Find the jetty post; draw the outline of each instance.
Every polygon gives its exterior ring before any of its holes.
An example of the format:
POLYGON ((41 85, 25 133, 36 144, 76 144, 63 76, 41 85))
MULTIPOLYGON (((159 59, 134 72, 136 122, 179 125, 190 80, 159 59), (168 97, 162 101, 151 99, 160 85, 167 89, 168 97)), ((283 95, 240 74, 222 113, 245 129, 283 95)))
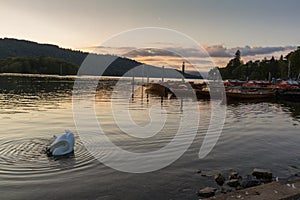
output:
POLYGON ((134 70, 132 70, 132 83, 131 81, 132 87, 132 95, 131 95, 133 99, 134 97, 134 85, 135 79, 134 70))
POLYGON ((162 66, 162 80, 161 78, 162 84, 164 82, 164 78, 165 74, 164 75, 165 71, 164 66, 162 66))
MULTIPOLYGON (((142 66, 142 79, 141 88, 142 86, 141 93, 141 99, 143 100, 144 86, 144 63, 142 66)), ((143 104, 143 101, 142 102, 143 104)))
POLYGON ((147 66, 147 84, 149 84, 149 75, 150 77, 149 72, 150 66, 148 64, 147 66))
POLYGON ((183 60, 182 67, 182 82, 184 82, 184 78, 185 68, 185 62, 183 60))

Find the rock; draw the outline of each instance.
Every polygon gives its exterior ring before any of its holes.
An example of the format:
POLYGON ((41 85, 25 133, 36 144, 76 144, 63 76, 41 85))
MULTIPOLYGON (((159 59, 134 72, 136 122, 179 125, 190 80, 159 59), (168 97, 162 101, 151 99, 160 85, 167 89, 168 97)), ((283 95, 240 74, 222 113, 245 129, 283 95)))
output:
POLYGON ((226 183, 228 186, 236 188, 236 187, 240 186, 240 184, 239 179, 232 179, 226 182, 226 183))
POLYGON ((226 188, 222 187, 220 192, 224 194, 229 193, 227 192, 232 192, 232 189, 230 188, 226 188))
POLYGON ((247 175, 241 182, 241 187, 246 188, 257 186, 261 184, 261 181, 250 175, 247 175))
POLYGON ((267 169, 261 169, 255 168, 252 173, 252 175, 256 177, 257 179, 270 180, 272 181, 272 174, 271 170, 267 169))
POLYGON ((229 180, 234 179, 238 179, 239 177, 239 173, 235 171, 232 171, 229 175, 229 180))
POLYGON ((196 173, 201 174, 202 172, 201 168, 200 170, 199 168, 196 172, 196 173))
POLYGON ((214 196, 217 189, 212 187, 206 187, 204 188, 199 190, 198 192, 198 196, 202 197, 203 198, 208 198, 214 196))
POLYGON ((222 186, 224 184, 225 180, 224 176, 223 175, 219 173, 219 174, 214 176, 214 179, 219 186, 222 186))
POLYGON ((256 179, 251 179, 253 180, 243 180, 241 183, 241 185, 243 188, 247 188, 257 186, 261 184, 261 182, 260 181, 256 179))

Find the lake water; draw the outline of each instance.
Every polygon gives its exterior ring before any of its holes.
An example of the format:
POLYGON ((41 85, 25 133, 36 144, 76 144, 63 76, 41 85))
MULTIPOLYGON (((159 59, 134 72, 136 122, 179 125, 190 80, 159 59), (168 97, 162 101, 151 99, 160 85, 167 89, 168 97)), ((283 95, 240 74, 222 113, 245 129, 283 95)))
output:
MULTIPOLYGON (((170 165, 164 168, 153 172, 136 174, 121 172, 106 166, 94 158, 84 146, 77 132, 73 117, 72 96, 74 77, 0 75, 0 122, 1 126, 0 137, 0 183, 1 199, 198 199, 195 191, 206 186, 216 186, 212 177, 198 174, 198 169, 209 176, 219 171, 224 173, 232 169, 239 171, 243 175, 249 174, 254 167, 270 168, 276 176, 285 178, 300 171, 300 133, 299 129, 300 121, 300 103, 278 102, 240 103, 228 104, 225 124, 221 136, 212 151, 203 159, 198 159, 198 153, 209 124, 211 101, 197 101, 201 118, 200 122, 192 124, 198 129, 197 134, 192 144, 180 158, 170 165), (63 158, 49 158, 44 153, 45 148, 51 141, 53 135, 63 133, 65 129, 69 129, 75 133, 76 141, 74 155, 63 158)), ((134 152, 146 152, 160 149, 170 142, 178 130, 178 124, 183 110, 190 108, 188 103, 182 106, 180 100, 163 98, 153 95, 145 96, 137 90, 135 98, 130 100, 129 111, 136 124, 144 126, 150 122, 148 109, 153 106, 163 109, 167 118, 166 124, 159 134, 147 139, 134 140, 130 137, 125 136, 115 123, 111 114, 111 101, 114 86, 118 80, 113 78, 107 78, 99 82, 95 100, 95 113, 99 122, 114 143, 124 149, 134 152)), ((125 86, 131 81, 124 81, 125 86)), ((185 137, 189 136, 188 132, 185 137)))

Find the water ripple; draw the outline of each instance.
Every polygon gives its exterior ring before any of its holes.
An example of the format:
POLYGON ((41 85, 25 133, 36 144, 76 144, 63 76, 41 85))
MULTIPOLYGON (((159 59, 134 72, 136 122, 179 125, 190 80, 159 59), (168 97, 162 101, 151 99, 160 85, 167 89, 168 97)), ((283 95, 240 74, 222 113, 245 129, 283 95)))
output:
POLYGON ((79 170, 82 170, 93 166, 97 163, 94 159, 84 147, 79 139, 77 139, 74 149, 74 154, 62 157, 56 158, 52 157, 48 157, 45 153, 45 148, 51 143, 51 139, 39 138, 34 138, 32 139, 26 139, 4 140, 0 141, 0 173, 8 178, 13 178, 25 176, 46 176, 50 175, 54 173, 68 173, 79 170))

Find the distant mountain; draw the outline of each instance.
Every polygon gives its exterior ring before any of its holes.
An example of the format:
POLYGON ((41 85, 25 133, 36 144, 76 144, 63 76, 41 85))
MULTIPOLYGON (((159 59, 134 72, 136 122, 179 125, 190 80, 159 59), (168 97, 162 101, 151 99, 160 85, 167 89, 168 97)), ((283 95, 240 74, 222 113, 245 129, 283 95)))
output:
MULTIPOLYGON (((89 53, 76 50, 66 49, 50 44, 41 44, 31 41, 6 38, 0 40, 0 73, 10 72, 11 73, 30 73, 53 74, 60 74, 62 73, 66 75, 72 74, 76 74, 79 67, 89 54, 89 53)), ((110 76, 123 76, 128 71, 142 64, 142 63, 126 58, 108 55, 91 54, 99 59, 104 59, 114 60, 105 71, 103 75, 110 76)), ((162 69, 154 66, 147 65, 149 74, 152 77, 161 77, 162 73, 162 69)), ((166 77, 174 78, 178 76, 178 71, 165 69, 165 73, 166 77)), ((185 74, 185 78, 201 78, 201 77, 189 74, 185 74)), ((141 74, 137 74, 136 76, 143 75, 141 74)))

